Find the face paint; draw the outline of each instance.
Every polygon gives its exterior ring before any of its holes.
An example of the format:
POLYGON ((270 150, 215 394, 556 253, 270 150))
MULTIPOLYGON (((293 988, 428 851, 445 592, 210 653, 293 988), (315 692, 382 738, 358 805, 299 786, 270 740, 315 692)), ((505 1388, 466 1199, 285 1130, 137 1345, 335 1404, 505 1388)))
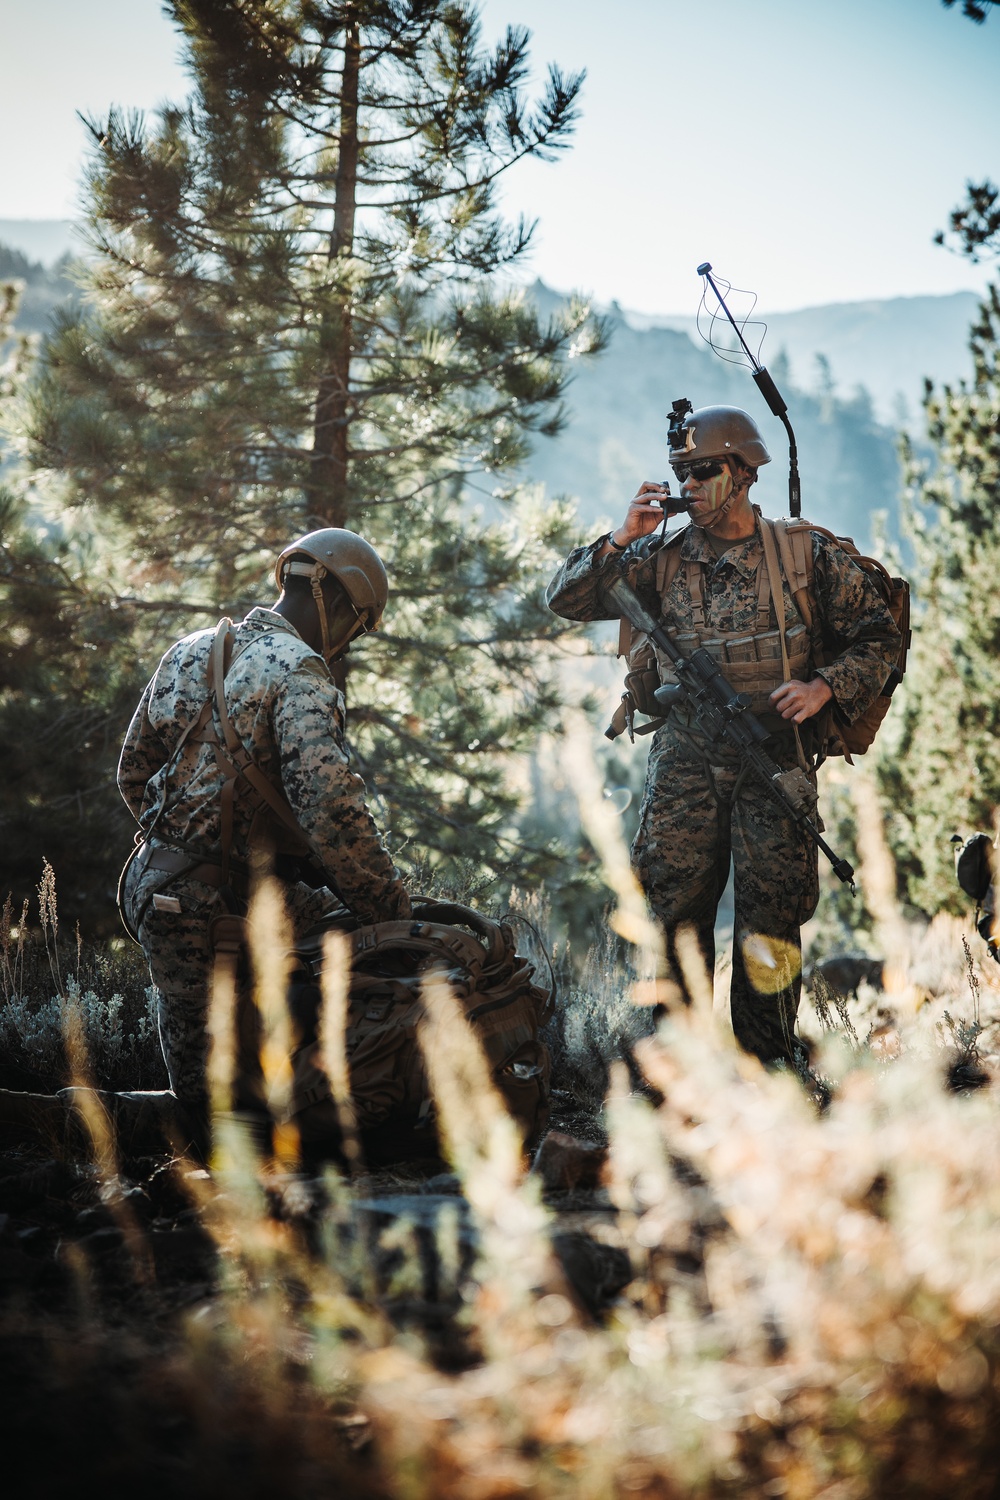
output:
POLYGON ((698 482, 691 478, 686 481, 682 489, 682 495, 685 500, 690 518, 694 524, 711 527, 714 517, 730 496, 734 487, 733 477, 727 464, 720 474, 706 481, 698 482))

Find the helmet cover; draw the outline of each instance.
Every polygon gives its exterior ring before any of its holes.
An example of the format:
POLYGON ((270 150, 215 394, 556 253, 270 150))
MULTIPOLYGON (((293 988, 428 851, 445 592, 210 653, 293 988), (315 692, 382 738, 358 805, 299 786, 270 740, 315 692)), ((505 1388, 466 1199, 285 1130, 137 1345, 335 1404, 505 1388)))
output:
POLYGON ((341 528, 325 528, 308 533, 285 548, 278 558, 275 567, 275 581, 283 589, 292 555, 302 553, 312 558, 342 586, 355 609, 369 631, 377 628, 388 598, 388 580, 385 568, 375 549, 364 539, 352 531, 341 528))
POLYGON ((668 461, 673 464, 736 456, 753 469, 770 461, 770 456, 757 424, 749 414, 737 408, 719 405, 705 407, 689 412, 680 423, 670 425, 668 461))

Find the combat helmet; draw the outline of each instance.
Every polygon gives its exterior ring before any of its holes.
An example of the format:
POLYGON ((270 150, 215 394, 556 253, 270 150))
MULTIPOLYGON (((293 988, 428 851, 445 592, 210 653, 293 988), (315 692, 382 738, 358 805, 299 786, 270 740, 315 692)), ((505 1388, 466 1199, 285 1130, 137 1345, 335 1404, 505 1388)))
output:
POLYGON ((289 575, 309 578, 320 621, 324 656, 328 656, 330 649, 328 618, 322 592, 322 580, 329 574, 341 585, 358 618, 361 630, 366 633, 377 629, 388 598, 388 580, 385 568, 375 549, 356 533, 340 528, 325 528, 308 533, 285 548, 276 561, 275 578, 280 589, 289 575), (305 554, 314 561, 307 562, 297 554, 305 554))
POLYGON ((770 462, 770 456, 757 424, 749 414, 737 408, 719 405, 691 410, 688 401, 674 402, 668 431, 669 459, 671 464, 735 456, 753 468, 770 462))

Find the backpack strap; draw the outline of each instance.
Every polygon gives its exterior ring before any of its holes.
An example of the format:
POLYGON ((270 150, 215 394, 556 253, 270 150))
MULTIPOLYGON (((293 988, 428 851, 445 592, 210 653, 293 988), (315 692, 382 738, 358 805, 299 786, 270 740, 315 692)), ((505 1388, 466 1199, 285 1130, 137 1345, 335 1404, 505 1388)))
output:
POLYGON ((781 519, 766 523, 773 531, 778 547, 785 576, 797 607, 807 627, 812 631, 816 612, 814 607, 812 593, 813 562, 810 532, 815 528, 781 519))
POLYGON ((756 632, 759 634, 768 631, 770 627, 770 602, 772 593, 770 568, 766 565, 766 559, 759 565, 758 576, 758 591, 756 632))
POLYGON ((218 766, 225 778, 220 799, 220 808, 223 884, 228 883, 232 847, 236 782, 242 776, 274 814, 282 825, 311 849, 311 842, 284 795, 274 787, 247 751, 231 720, 226 703, 224 685, 226 675, 232 663, 235 631, 230 619, 224 617, 217 626, 209 657, 208 678, 225 745, 224 751, 214 731, 214 724, 201 738, 212 744, 218 766))
MULTIPOLYGON (((764 556, 763 566, 771 577, 771 590, 774 602, 781 653, 783 679, 786 683, 791 680, 790 666, 785 635, 785 610, 781 571, 770 522, 761 515, 759 523, 764 556)), ((798 725, 792 722, 798 760, 803 771, 809 767, 805 756, 798 725)))
POLYGON ((662 600, 670 587, 679 569, 681 559, 679 546, 670 544, 681 539, 685 533, 686 528, 673 536, 669 542, 660 549, 656 560, 655 579, 656 591, 662 600))

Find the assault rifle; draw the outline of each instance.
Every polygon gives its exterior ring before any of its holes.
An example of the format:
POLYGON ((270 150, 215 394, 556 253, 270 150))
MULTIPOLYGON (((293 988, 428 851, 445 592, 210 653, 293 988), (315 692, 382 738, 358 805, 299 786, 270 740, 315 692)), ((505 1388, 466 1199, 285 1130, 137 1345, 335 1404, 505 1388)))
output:
POLYGON ((727 680, 714 657, 702 646, 685 657, 668 633, 647 610, 620 570, 603 589, 620 613, 669 657, 678 682, 660 686, 652 696, 665 713, 679 701, 692 708, 698 728, 712 741, 731 745, 765 784, 776 802, 790 815, 830 861, 837 876, 855 892, 854 871, 846 859, 838 858, 821 834, 813 819, 818 795, 800 766, 783 771, 762 747, 770 733, 750 710, 750 695, 737 692, 727 680))

